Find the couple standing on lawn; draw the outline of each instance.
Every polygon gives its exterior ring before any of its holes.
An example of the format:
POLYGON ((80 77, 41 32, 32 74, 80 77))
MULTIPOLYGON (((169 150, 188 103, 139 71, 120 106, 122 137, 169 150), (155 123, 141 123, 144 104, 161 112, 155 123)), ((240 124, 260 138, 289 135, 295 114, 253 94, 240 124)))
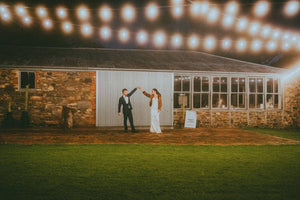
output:
POLYGON ((128 133, 127 120, 128 118, 129 120, 132 132, 136 133, 137 132, 135 129, 133 122, 132 110, 132 106, 130 100, 130 96, 134 94, 135 93, 137 89, 141 90, 146 97, 150 98, 150 100, 149 104, 151 108, 151 125, 150 132, 155 133, 161 133, 160 123, 159 120, 159 116, 162 105, 162 100, 161 95, 156 88, 152 89, 152 93, 151 95, 141 89, 141 87, 137 87, 129 93, 127 89, 126 88, 121 91, 123 95, 119 98, 118 111, 119 116, 121 116, 121 106, 123 106, 124 127, 126 133, 127 131, 128 133))

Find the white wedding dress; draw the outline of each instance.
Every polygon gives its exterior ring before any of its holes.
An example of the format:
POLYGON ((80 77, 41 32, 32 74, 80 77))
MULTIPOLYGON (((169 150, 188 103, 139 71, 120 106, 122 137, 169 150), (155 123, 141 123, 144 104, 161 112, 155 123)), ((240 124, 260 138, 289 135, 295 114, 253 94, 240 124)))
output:
POLYGON ((159 115, 160 113, 158 111, 158 98, 154 98, 152 99, 151 114, 151 125, 150 132, 155 133, 161 133, 160 123, 159 119, 159 115))

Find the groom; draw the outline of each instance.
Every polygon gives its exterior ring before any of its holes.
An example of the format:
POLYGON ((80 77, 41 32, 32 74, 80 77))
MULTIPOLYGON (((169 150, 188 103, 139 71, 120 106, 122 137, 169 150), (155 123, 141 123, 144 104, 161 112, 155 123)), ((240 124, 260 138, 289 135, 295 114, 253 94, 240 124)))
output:
POLYGON ((132 132, 134 133, 138 132, 135 129, 133 122, 132 110, 132 106, 130 100, 130 96, 134 94, 138 87, 137 87, 129 93, 128 92, 128 91, 125 87, 122 91, 122 93, 123 95, 119 98, 118 111, 119 116, 121 116, 121 106, 123 106, 124 125, 125 132, 128 132, 127 122, 127 118, 128 118, 130 123, 131 129, 132 132))

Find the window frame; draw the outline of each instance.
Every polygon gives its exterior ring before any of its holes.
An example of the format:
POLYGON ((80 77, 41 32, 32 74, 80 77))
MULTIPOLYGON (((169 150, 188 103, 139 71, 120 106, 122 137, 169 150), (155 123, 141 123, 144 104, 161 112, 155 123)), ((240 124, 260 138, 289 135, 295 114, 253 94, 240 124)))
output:
MULTIPOLYGON (((192 82, 191 79, 192 76, 191 75, 187 75, 177 74, 179 75, 174 75, 174 82, 173 93, 174 91, 173 97, 175 97, 175 94, 189 94, 187 95, 188 97, 188 105, 184 108, 187 109, 191 110, 193 106, 192 106, 191 102, 192 103, 191 99, 192 93, 192 86, 191 82, 192 82), (175 88, 175 81, 176 77, 180 77, 180 78, 184 77, 188 77, 189 81, 189 91, 183 91, 183 79, 179 80, 181 81, 180 85, 181 83, 181 91, 176 91, 175 88)), ((173 100, 174 104, 173 102, 173 108, 176 109, 181 109, 181 107, 176 107, 176 108, 174 107, 175 99, 173 100)))
POLYGON ((25 92, 26 88, 22 88, 21 85, 22 79, 21 81, 22 76, 21 74, 25 72, 26 73, 34 73, 35 81, 34 79, 35 86, 34 88, 30 88, 27 90, 32 91, 36 91, 37 87, 37 81, 36 77, 37 75, 36 71, 28 70, 24 71, 26 70, 21 70, 23 71, 19 71, 18 76, 18 90, 23 92, 24 90, 25 92))
POLYGON ((246 79, 248 79, 248 109, 251 110, 265 110, 266 106, 265 105, 265 76, 250 76, 246 79), (252 79, 253 77, 256 81, 255 82, 255 91, 253 92, 250 91, 250 79, 252 79), (263 108, 261 108, 257 107, 258 99, 258 95, 262 95, 263 104, 263 108), (252 107, 250 107, 250 95, 255 95, 255 105, 252 109, 252 107), (258 85, 257 83, 260 78, 262 79, 262 86, 263 90, 262 92, 258 92, 258 85))
POLYGON ((229 86, 230 90, 229 99, 230 106, 229 107, 230 110, 247 110, 248 103, 247 92, 248 90, 247 83, 248 85, 247 76, 231 76, 229 77, 230 81, 229 86), (239 107, 239 96, 240 94, 244 94, 245 107, 239 107), (238 79, 237 86, 237 92, 233 92, 232 89, 232 79, 236 79, 234 78, 238 79), (245 90, 244 92, 240 92, 239 90, 240 86, 240 79, 244 79, 245 86, 245 90), (237 107, 233 107, 232 104, 232 95, 235 94, 237 95, 237 107))
POLYGON ((213 110, 229 110, 229 104, 228 106, 229 100, 230 91, 229 93, 230 86, 229 88, 228 80, 230 77, 231 76, 226 76, 222 74, 217 76, 215 75, 211 75, 211 89, 210 87, 211 91, 210 96, 211 102, 210 100, 211 104, 211 107, 209 107, 213 110), (223 94, 227 95, 227 106, 223 108, 214 107, 213 102, 213 96, 214 94, 218 94, 218 95, 220 99, 220 95, 225 95, 223 94), (214 92, 213 87, 214 81, 213 83, 214 79, 215 78, 219 78, 220 82, 219 83, 219 90, 218 92, 214 92), (222 92, 222 85, 221 87, 222 78, 226 78, 227 80, 227 92, 222 92))
MULTIPOLYGON (((193 110, 197 111, 206 110, 221 110, 219 111, 226 110, 230 111, 245 110, 255 110, 259 111, 266 110, 283 110, 283 104, 282 99, 283 97, 282 82, 278 74, 244 73, 241 74, 237 73, 232 73, 228 74, 224 73, 196 73, 190 72, 192 73, 182 73, 174 74, 174 78, 177 77, 189 77, 190 82, 189 83, 190 91, 174 91, 173 98, 176 93, 180 94, 184 93, 189 95, 189 107, 186 107, 187 110, 193 110), (221 94, 227 95, 227 106, 223 108, 213 107, 213 100, 214 94, 223 95, 221 94), (231 104, 231 99, 233 94, 239 95, 244 93, 245 103, 245 107, 233 107, 231 104), (278 91, 276 94, 274 84, 273 87, 273 93, 267 93, 267 84, 266 82, 268 78, 273 78, 273 85, 276 77, 278 81, 278 91), (267 108, 267 95, 269 95, 272 94, 273 96, 273 102, 275 102, 275 97, 274 95, 278 95, 278 107, 272 108, 267 108), (208 107, 201 107, 201 94, 208 94, 208 107), (194 108, 194 94, 200 94, 200 108, 194 108), (208 92, 202 92, 202 82, 204 77, 208 78, 208 92), (201 77, 200 87, 200 91, 195 91, 194 77, 201 77), (239 80, 238 85, 237 92, 232 92, 232 79, 236 78, 239 80), (219 92, 213 92, 214 83, 213 82, 214 78, 219 78, 219 92), (241 78, 245 80, 245 92, 239 92, 239 86, 241 78), (227 78, 227 92, 222 92, 222 78, 227 78), (255 82, 255 92, 250 92, 250 81, 253 77, 256 81, 255 82), (250 96, 255 94, 255 107, 250 107, 250 96), (263 108, 258 107, 259 97, 258 95, 262 95, 263 108), (259 92, 259 88, 258 79, 262 79, 262 92, 259 92)), ((183 83, 181 80, 181 90, 183 90, 183 83)), ((175 108, 173 103, 173 109, 183 109, 181 108, 175 108)))
POLYGON ((281 110, 282 108, 282 95, 281 84, 279 76, 266 76, 265 81, 265 91, 266 91, 264 96, 265 100, 265 109, 268 110, 281 110), (273 108, 267 107, 268 98, 268 95, 272 95, 273 97, 273 108), (267 81, 268 79, 272 79, 273 81, 272 86, 273 90, 272 92, 268 92, 268 85, 267 81), (278 107, 276 108, 274 107, 275 103, 275 95, 279 96, 278 97, 278 107), (277 84, 278 90, 279 91, 275 92, 275 80, 279 81, 278 82, 277 84))
POLYGON ((197 75, 193 75, 192 78, 192 88, 191 92, 192 100, 192 109, 197 110, 207 110, 211 108, 211 104, 210 99, 211 99, 211 95, 210 82, 211 84, 210 76, 206 74, 201 74, 197 75), (195 77, 201 77, 200 90, 200 91, 195 92, 194 89, 195 88, 194 81, 195 77), (195 108, 194 105, 194 96, 195 94, 199 94, 200 96, 200 106, 199 108, 195 108), (207 94, 208 96, 208 106, 206 107, 201 107, 202 103, 202 96, 203 94, 207 94), (208 91, 202 91, 203 81, 203 79, 204 77, 208 79, 208 91))

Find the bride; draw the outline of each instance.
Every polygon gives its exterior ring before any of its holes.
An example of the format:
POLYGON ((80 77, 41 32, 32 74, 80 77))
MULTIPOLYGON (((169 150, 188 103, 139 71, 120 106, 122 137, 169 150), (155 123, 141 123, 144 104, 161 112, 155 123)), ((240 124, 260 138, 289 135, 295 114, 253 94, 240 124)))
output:
POLYGON ((141 87, 138 87, 138 89, 142 91, 144 95, 150 98, 150 100, 149 104, 151 108, 151 125, 150 132, 155 133, 161 133, 161 131, 159 119, 159 115, 161 110, 162 104, 162 100, 161 95, 159 92, 156 88, 152 89, 152 93, 151 95, 141 89, 141 87))

